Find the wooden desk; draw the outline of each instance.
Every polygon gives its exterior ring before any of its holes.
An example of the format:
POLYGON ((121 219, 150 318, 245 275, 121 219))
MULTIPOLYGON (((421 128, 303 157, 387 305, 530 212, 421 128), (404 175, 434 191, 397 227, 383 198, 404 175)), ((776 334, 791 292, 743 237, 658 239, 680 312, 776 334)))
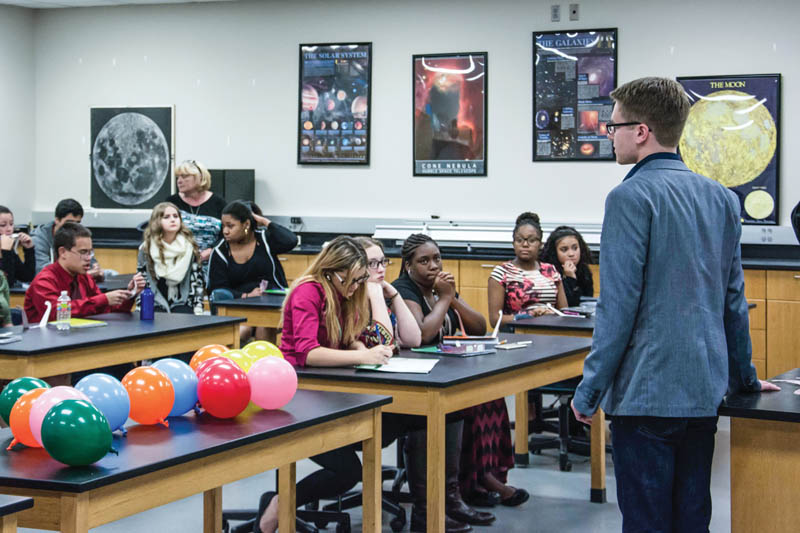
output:
POLYGON ((239 324, 243 319, 228 317, 156 313, 154 321, 140 321, 138 313, 112 313, 91 317, 108 322, 108 326, 79 329, 62 332, 51 326, 43 329, 37 328, 22 331, 21 326, 13 327, 24 337, 18 342, 0 345, 0 379, 14 379, 21 376, 45 377, 193 351, 205 345, 216 343, 239 348, 239 324))
POLYGON ((34 503, 33 499, 29 498, 23 498, 0 495, 0 533, 15 533, 17 530, 17 514, 22 511, 32 508, 34 503))
MULTIPOLYGON (((112 290, 125 289, 132 278, 134 274, 120 274, 115 276, 110 276, 103 281, 98 283, 98 288, 103 292, 107 292, 112 290)), ((20 286, 10 287, 10 306, 11 308, 24 306, 24 302, 26 290, 20 286)))
POLYGON ((281 309, 285 296, 281 295, 267 294, 257 298, 241 298, 216 302, 217 316, 234 316, 246 319, 246 325, 253 327, 263 327, 267 329, 267 338, 270 342, 277 343, 278 327, 281 316, 281 309))
MULTIPOLYGON (((96 464, 86 467, 66 467, 48 456, 44 450, 28 448, 4 451, 12 437, 9 429, 0 430, 0 458, 0 492, 33 497, 34 507, 20 514, 19 523, 24 527, 62 531, 66 533, 85 533, 91 528, 202 492, 204 496, 204 533, 217 533, 222 530, 222 485, 279 467, 280 529, 283 533, 295 530, 295 461, 357 442, 363 445, 364 531, 378 533, 381 529, 381 407, 392 401, 389 397, 299 391, 294 399, 280 411, 259 411, 230 420, 216 419, 206 414, 170 418, 170 427, 129 425, 127 437, 115 434, 113 444, 119 455, 108 454, 96 464)), ((254 506, 258 495, 253 494, 254 506)))
POLYGON ((509 324, 516 333, 568 336, 587 337, 591 338, 594 330, 594 318, 590 318, 569 316, 545 315, 544 316, 527 318, 513 321, 509 324))
MULTIPOLYGON (((755 531, 797 531, 797 482, 800 476, 800 396, 793 394, 799 387, 792 384, 778 382, 782 390, 777 392, 738 394, 726 398, 719 410, 719 415, 731 417, 730 443, 731 532, 736 533, 749 533, 755 531)), ((774 379, 800 379, 800 368, 778 375, 774 379)))
MULTIPOLYGON (((532 345, 524 349, 500 351, 496 354, 466 358, 457 358, 415 353, 405 350, 400 354, 405 357, 438 358, 439 362, 429 374, 396 374, 357 370, 350 368, 330 368, 308 367, 297 370, 301 389, 387 394, 393 396, 393 403, 385 408, 387 412, 427 416, 427 522, 429 531, 444 531, 444 482, 445 414, 512 394, 516 395, 515 456, 528 460, 528 390, 582 374, 584 359, 591 345, 590 339, 544 336, 502 335, 502 339, 512 340, 533 340, 532 345)), ((598 436, 592 435, 592 470, 591 499, 598 502, 605 501, 605 433, 598 430, 598 436)), ((595 417, 593 427, 604 428, 604 415, 600 411, 595 417)))

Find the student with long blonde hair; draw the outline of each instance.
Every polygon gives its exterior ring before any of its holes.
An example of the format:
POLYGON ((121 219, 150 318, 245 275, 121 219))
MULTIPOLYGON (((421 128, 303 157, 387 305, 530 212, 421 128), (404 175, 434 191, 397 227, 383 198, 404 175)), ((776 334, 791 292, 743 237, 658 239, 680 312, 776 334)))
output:
POLYGON ((183 222, 179 209, 171 202, 161 202, 154 207, 142 243, 139 248, 137 263, 139 272, 141 271, 154 294, 155 309, 164 312, 203 314, 204 283, 200 253, 191 231, 183 222))
MULTIPOLYGON (((366 283, 369 278, 367 270, 367 257, 361 245, 349 236, 339 236, 332 240, 312 262, 301 277, 295 280, 285 301, 282 313, 282 336, 280 349, 286 359, 295 366, 349 366, 362 363, 375 364, 387 363, 392 354, 392 348, 382 343, 369 348, 359 339, 369 324, 370 312, 366 283)), ((361 479, 361 465, 354 446, 348 446, 310 458, 322 468, 298 482, 296 489, 296 503, 297 507, 322 499, 333 499, 353 488, 361 479)), ((425 427, 423 418, 404 415, 382 414, 382 442, 388 444, 400 434, 425 427)), ((272 533, 277 529, 278 513, 278 499, 273 491, 261 495, 257 522, 254 528, 256 532, 272 533)))

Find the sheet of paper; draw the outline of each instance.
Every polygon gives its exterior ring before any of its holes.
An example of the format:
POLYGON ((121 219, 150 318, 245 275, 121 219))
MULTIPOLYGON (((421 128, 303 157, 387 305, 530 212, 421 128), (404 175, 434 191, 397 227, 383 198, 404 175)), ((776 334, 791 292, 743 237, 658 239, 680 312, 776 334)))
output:
POLYGON ((367 365, 369 364, 356 365, 356 369, 373 370, 384 372, 403 373, 429 373, 439 360, 435 359, 422 359, 410 358, 394 357, 389 360, 389 363, 382 365, 367 365))

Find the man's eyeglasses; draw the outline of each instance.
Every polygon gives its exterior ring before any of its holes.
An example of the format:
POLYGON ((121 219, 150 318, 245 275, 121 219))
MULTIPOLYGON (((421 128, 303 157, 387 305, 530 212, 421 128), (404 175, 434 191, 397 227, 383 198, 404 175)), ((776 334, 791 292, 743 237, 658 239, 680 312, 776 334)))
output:
MULTIPOLYGON (((614 134, 617 128, 628 126, 644 124, 643 122, 635 121, 631 122, 624 122, 620 123, 608 122, 606 125, 606 129, 609 134, 614 134)), ((649 127, 648 128, 649 131, 653 131, 649 127)))
MULTIPOLYGON (((365 283, 369 278, 369 274, 364 274, 364 275, 354 279, 351 281, 351 285, 359 285, 365 283)), ((339 272, 334 272, 334 274, 340 283, 344 286, 345 280, 337 273, 339 272)))
POLYGON ((518 237, 514 239, 515 244, 521 245, 525 243, 529 244, 530 246, 534 246, 538 243, 541 243, 541 239, 537 237, 533 238, 524 238, 518 237))
POLYGON ((94 251, 90 249, 91 250, 74 250, 70 249, 67 251, 78 254, 81 258, 86 259, 90 259, 94 257, 94 251))
POLYGON ((386 258, 384 258, 380 260, 375 259, 368 262, 368 268, 372 270, 377 270, 381 265, 385 268, 387 267, 390 261, 386 258))

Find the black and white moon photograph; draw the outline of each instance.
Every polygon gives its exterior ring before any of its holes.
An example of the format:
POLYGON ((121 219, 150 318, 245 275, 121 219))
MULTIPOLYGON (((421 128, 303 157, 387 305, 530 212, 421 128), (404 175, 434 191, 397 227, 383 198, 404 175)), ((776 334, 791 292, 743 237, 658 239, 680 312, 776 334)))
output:
POLYGON ((172 117, 173 107, 128 107, 124 108, 91 108, 91 198, 92 208, 151 208, 168 196, 171 191, 172 117))

